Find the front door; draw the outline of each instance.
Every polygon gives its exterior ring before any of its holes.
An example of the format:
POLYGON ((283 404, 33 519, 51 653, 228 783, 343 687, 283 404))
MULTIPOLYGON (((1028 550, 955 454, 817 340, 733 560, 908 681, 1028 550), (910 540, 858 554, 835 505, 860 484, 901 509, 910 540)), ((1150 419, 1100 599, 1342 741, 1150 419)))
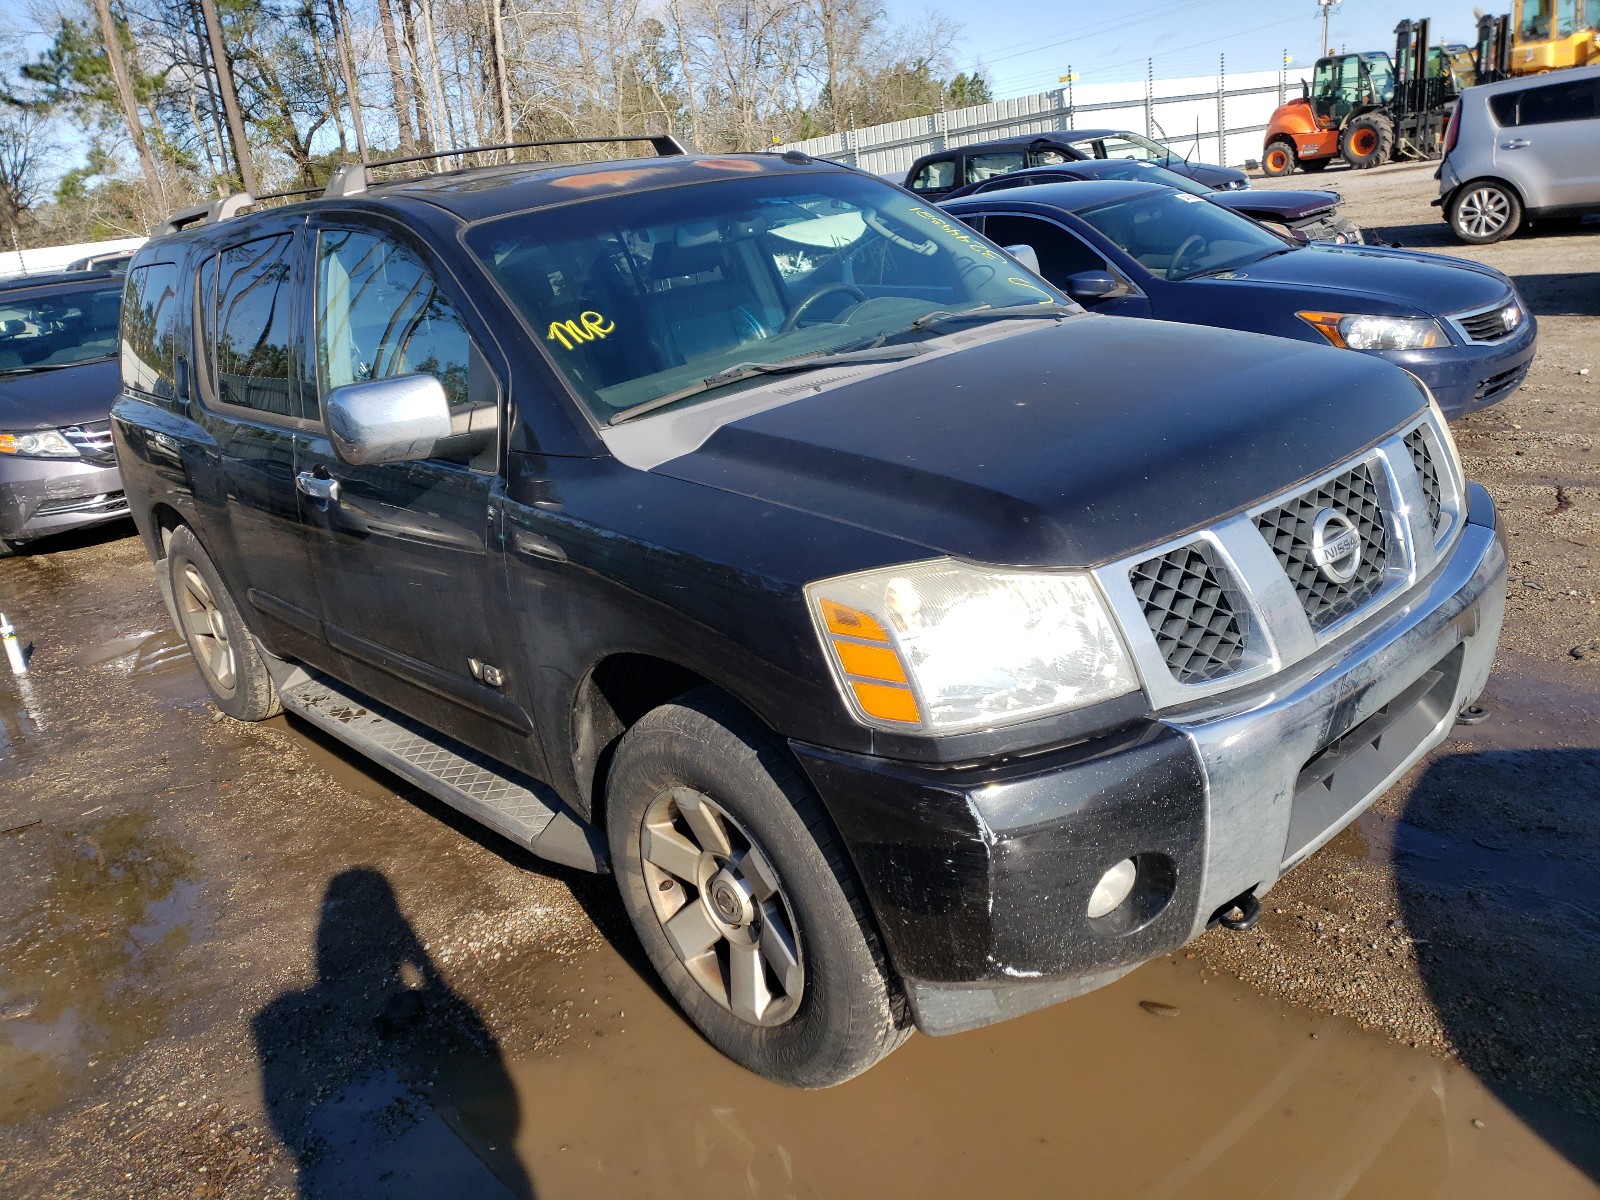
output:
POLYGON ((485 353, 489 340, 470 331, 459 293, 421 245, 397 228, 326 222, 313 227, 309 268, 314 284, 308 342, 319 398, 340 385, 414 373, 429 373, 440 380, 450 401, 455 432, 427 461, 353 467, 338 458, 323 426, 300 446, 295 469, 302 519, 317 537, 322 614, 328 643, 344 658, 344 676, 359 688, 447 734, 516 763, 529 761, 521 751, 533 727, 510 684, 509 638, 503 624, 503 574, 495 545, 503 369, 485 353))
POLYGON ((988 238, 1002 246, 1027 245, 1033 248, 1040 264, 1040 275, 1065 292, 1071 276, 1083 273, 1108 274, 1122 286, 1117 293, 1085 304, 1096 313, 1130 316, 1147 316, 1150 312, 1148 301, 1129 280, 1092 246, 1059 224, 1038 216, 1015 214, 991 214, 984 217, 983 232, 988 238))

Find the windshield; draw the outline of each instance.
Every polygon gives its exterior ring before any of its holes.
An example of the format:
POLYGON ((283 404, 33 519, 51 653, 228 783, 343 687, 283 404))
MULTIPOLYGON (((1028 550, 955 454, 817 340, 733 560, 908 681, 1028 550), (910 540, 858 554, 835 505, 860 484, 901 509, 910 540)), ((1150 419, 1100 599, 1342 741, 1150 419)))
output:
POLYGON ((1075 215, 1091 225, 1158 278, 1177 280, 1234 269, 1297 246, 1249 220, 1198 197, 1171 191, 1146 194, 1077 211, 1075 215))
POLYGON ((117 350, 121 288, 101 286, 97 288, 30 297, 0 299, 0 374, 64 366, 107 357, 117 350))
POLYGON ((1121 132, 1093 139, 1075 140, 1070 143, 1082 151, 1098 159, 1111 159, 1147 162, 1166 162, 1172 154, 1167 148, 1133 132, 1121 132))
POLYGON ((1164 185, 1197 196, 1211 195, 1213 190, 1187 177, 1152 163, 1128 161, 1109 164, 1094 171, 1094 179, 1125 179, 1164 185))
POLYGON ((1019 267, 958 221, 872 178, 841 172, 774 175, 761 175, 611 197, 483 222, 468 232, 467 243, 504 290, 562 374, 603 425, 625 411, 693 387, 732 368, 931 337, 948 330, 916 319, 932 312, 1011 307, 1067 304, 1062 295, 1019 267))

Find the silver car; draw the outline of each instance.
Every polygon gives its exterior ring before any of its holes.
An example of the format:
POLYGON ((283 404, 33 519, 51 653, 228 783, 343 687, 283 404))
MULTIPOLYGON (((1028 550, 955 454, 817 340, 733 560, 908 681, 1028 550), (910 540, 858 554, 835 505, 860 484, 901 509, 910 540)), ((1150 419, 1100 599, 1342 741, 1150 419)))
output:
POLYGON ((1472 87, 1462 92, 1447 129, 1445 157, 1439 172, 1441 198, 1435 202, 1460 240, 1476 244, 1495 242, 1512 234, 1528 219, 1572 218, 1600 210, 1600 65, 1472 87))

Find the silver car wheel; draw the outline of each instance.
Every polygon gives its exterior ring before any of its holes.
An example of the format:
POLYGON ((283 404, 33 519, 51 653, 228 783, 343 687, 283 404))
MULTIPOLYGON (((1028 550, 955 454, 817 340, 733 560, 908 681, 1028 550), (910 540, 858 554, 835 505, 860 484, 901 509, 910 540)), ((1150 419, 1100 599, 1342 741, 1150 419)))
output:
POLYGON ((804 992, 805 975, 799 928, 772 861, 733 817, 702 793, 680 785, 661 793, 645 811, 639 851, 649 898, 668 941, 683 966, 710 997, 741 1020, 762 1027, 781 1025, 797 1012, 804 992))
POLYGON ((232 692, 236 681, 236 671, 234 653, 228 637, 225 619, 206 581, 192 563, 185 563, 181 574, 178 604, 194 656, 220 692, 232 692))
POLYGON ((1458 219, 1463 230, 1472 237, 1489 237, 1503 229, 1510 218, 1510 205, 1504 194, 1496 188, 1478 188, 1470 192, 1461 200, 1458 210, 1458 219))

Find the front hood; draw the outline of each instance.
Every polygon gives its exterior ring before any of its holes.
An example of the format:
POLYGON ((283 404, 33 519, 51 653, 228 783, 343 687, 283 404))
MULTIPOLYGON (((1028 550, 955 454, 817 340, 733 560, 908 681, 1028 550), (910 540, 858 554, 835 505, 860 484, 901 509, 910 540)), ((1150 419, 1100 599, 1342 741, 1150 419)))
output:
POLYGON ((1234 189, 1246 191, 1249 187, 1249 178, 1247 174, 1239 170, 1206 163, 1183 163, 1179 160, 1175 160, 1168 166, 1213 189, 1224 190, 1234 189))
POLYGON ((1208 198, 1225 207, 1247 215, 1283 221, 1299 220, 1336 207, 1342 199, 1337 192, 1316 190, 1286 191, 1248 190, 1215 192, 1208 198))
POLYGON ((697 450, 654 468, 665 475, 816 514, 971 560, 1007 565, 1089 565, 1113 559, 1223 517, 1322 471, 1381 438, 1423 408, 1423 396, 1406 374, 1375 358, 1259 335, 1108 316, 1087 316, 983 344, 928 362, 914 361, 724 425, 697 450))
POLYGON ((114 357, 81 364, 23 374, 0 374, 0 430, 26 430, 61 427, 109 420, 110 409, 120 391, 119 362, 114 357))
POLYGON ((1488 307, 1504 300, 1511 285, 1495 270, 1460 260, 1390 248, 1315 244, 1241 267, 1221 282, 1238 280, 1306 290, 1308 301, 1323 307, 1335 302, 1329 291, 1380 303, 1373 311, 1394 312, 1403 308, 1422 315, 1454 314, 1488 307))

